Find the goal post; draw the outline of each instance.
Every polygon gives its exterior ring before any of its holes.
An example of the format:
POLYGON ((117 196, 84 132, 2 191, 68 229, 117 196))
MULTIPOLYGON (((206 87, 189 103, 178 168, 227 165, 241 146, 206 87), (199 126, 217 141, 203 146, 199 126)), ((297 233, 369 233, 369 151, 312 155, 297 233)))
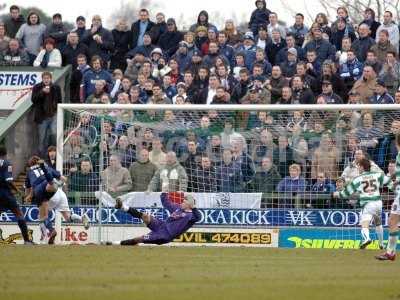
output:
MULTIPOLYGON (((331 199, 332 192, 341 189, 359 174, 357 161, 362 156, 371 159, 374 171, 391 173, 392 161, 396 154, 393 143, 394 133, 400 133, 400 105, 347 104, 339 105, 204 105, 59 104, 57 115, 57 168, 68 177, 68 195, 75 210, 88 214, 94 226, 88 233, 90 240, 119 239, 147 233, 140 221, 105 205, 109 196, 119 196, 130 205, 164 219, 169 215, 162 207, 159 197, 160 192, 169 192, 172 201, 181 202, 180 192, 190 192, 195 195, 202 219, 189 234, 178 238, 176 242, 182 244, 245 244, 249 240, 258 245, 305 247, 357 248, 361 240, 359 225, 361 208, 356 194, 348 199, 331 199), (151 164, 143 164, 147 157, 151 164), (272 244, 271 237, 277 240, 272 244)), ((382 191, 384 207, 382 223, 387 227, 388 209, 394 195, 385 187, 382 191)), ((379 247, 375 242, 370 247, 379 247)))

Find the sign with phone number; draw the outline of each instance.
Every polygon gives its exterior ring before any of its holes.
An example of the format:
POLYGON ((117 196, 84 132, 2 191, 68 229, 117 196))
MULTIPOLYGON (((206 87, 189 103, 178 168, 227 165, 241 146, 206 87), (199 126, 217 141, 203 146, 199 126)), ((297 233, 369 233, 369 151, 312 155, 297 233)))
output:
POLYGON ((258 230, 254 231, 249 229, 247 231, 227 229, 219 229, 217 230, 201 228, 196 228, 191 231, 184 233, 173 241, 173 243, 192 245, 208 245, 243 246, 268 247, 278 247, 278 237, 279 235, 278 230, 258 230))

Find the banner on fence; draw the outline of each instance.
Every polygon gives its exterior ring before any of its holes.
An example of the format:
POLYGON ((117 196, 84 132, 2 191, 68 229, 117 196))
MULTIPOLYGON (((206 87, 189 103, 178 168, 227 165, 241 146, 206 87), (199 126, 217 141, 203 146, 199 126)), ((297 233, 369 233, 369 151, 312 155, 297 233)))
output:
POLYGON ((33 86, 41 81, 41 76, 42 72, 20 71, 2 71, 0 74, 0 110, 14 110, 22 103, 30 99, 31 95, 31 91, 33 86))
MULTIPOLYGON (((360 214, 359 210, 310 210, 252 209, 244 209, 204 208, 199 210, 202 219, 196 224, 210 226, 220 225, 231 226, 272 227, 333 227, 340 228, 344 227, 351 228, 359 226, 360 214)), ((129 215, 113 208, 103 208, 101 215, 102 223, 118 225, 121 224, 142 224, 141 220, 133 218, 129 215)), ((83 206, 72 206, 71 209, 79 215, 86 214, 92 223, 96 223, 99 219, 100 215, 97 207, 83 206)), ((31 206, 22 206, 25 217, 28 222, 38 222, 38 208, 31 206)), ((162 208, 155 207, 153 208, 139 208, 139 210, 153 215, 161 219, 166 219, 169 215, 168 211, 162 208)), ((15 216, 10 212, 5 212, 0 215, 0 222, 16 222, 15 216)), ((382 216, 383 225, 387 227, 389 212, 384 212, 382 216)), ((50 216, 54 218, 53 211, 50 216)))
MULTIPOLYGON (((359 249, 362 242, 362 240, 359 228, 349 229, 345 228, 341 230, 335 229, 318 229, 314 228, 300 229, 295 228, 293 229, 281 229, 279 235, 279 247, 288 248, 303 248, 326 249, 359 249)), ((375 232, 371 229, 371 237, 375 240, 366 249, 379 249, 379 244, 376 237, 375 232)), ((388 231, 385 229, 384 236, 384 242, 386 246, 388 235, 388 231)), ((398 249, 400 249, 400 243, 398 243, 398 249)))

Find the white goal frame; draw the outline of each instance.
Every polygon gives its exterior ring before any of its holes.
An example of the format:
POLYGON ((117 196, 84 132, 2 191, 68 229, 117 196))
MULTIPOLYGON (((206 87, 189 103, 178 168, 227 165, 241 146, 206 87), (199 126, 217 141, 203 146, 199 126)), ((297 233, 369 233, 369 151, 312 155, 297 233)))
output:
MULTIPOLYGON (((295 111, 299 110, 304 111, 339 111, 343 110, 372 111, 391 111, 400 110, 400 104, 333 104, 319 105, 315 104, 311 105, 255 105, 248 104, 232 105, 193 105, 195 104, 179 105, 163 104, 159 105, 149 104, 70 104, 63 103, 65 104, 58 104, 57 117, 57 170, 63 173, 63 161, 64 127, 64 114, 65 110, 87 111, 96 110, 134 110, 138 111, 157 110, 188 111, 205 111, 209 110, 222 111, 295 111)), ((101 239, 101 224, 98 224, 99 228, 99 239, 101 239)), ((99 201, 99 208, 101 211, 101 201, 99 201)), ((58 226, 61 226, 58 219, 58 226)), ((57 238, 56 242, 60 242, 57 238)), ((59 213, 55 212, 57 216, 59 213)))

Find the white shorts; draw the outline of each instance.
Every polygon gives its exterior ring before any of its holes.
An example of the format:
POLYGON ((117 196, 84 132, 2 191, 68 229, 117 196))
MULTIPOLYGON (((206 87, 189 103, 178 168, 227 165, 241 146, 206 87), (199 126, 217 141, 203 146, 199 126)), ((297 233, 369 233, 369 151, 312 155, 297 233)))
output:
POLYGON ((60 188, 59 187, 57 191, 55 194, 49 201, 49 208, 61 211, 70 211, 69 205, 68 203, 68 199, 64 191, 60 188))
POLYGON ((382 201, 380 200, 378 201, 372 201, 367 203, 362 210, 361 217, 360 221, 362 222, 367 221, 371 221, 373 217, 381 217, 382 213, 382 201))
POLYGON ((396 187, 394 200, 391 207, 391 214, 400 215, 400 187, 399 185, 396 187))

